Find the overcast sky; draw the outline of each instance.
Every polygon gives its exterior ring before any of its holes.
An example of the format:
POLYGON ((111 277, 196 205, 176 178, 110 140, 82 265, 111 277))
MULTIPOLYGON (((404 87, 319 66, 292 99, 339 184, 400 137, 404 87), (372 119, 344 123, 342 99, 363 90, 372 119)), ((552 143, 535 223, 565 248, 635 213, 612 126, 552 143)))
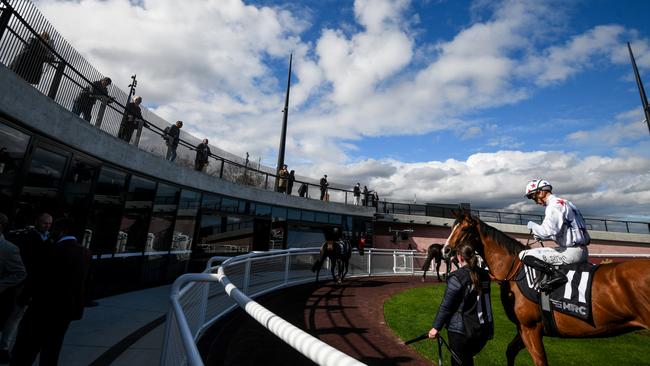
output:
POLYGON ((360 183, 378 191, 381 198, 419 202, 470 202, 473 207, 525 211, 536 209, 523 199, 524 187, 529 179, 544 178, 553 184, 556 193, 574 201, 586 215, 650 219, 650 142, 625 43, 631 42, 646 87, 650 88, 650 0, 528 1, 395 0, 319 1, 159 0, 103 0, 61 1, 47 0, 35 2, 62 35, 94 65, 125 91, 131 74, 138 73, 138 91, 144 105, 169 121, 184 119, 187 131, 235 154, 261 158, 263 163, 273 166, 277 158, 289 54, 294 56, 286 161, 298 174, 318 178, 326 173, 332 182, 360 183))

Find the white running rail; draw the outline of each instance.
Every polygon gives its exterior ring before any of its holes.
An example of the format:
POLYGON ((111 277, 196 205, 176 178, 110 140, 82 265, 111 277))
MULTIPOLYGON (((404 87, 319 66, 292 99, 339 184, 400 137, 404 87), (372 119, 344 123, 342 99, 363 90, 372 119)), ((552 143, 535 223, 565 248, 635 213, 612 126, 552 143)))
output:
MULTIPOLYGON (((183 365, 202 366, 203 362, 196 343, 206 330, 218 320, 239 306, 255 319, 284 341, 315 362, 321 365, 363 365, 359 362, 301 330, 277 316, 252 299, 279 289, 314 281, 316 276, 309 270, 319 255, 319 248, 306 248, 254 253, 233 257, 215 257, 210 259, 204 272, 179 276, 172 287, 160 364, 164 366, 171 365, 183 365), (213 263, 221 261, 221 265, 215 267, 213 263)), ((362 257, 356 250, 352 255, 348 276, 379 276, 419 274, 426 255, 410 250, 367 249, 362 257)), ((650 257, 647 255, 619 254, 593 254, 597 258, 633 258, 650 257)), ((320 279, 329 281, 330 277, 329 263, 321 271, 320 279)))

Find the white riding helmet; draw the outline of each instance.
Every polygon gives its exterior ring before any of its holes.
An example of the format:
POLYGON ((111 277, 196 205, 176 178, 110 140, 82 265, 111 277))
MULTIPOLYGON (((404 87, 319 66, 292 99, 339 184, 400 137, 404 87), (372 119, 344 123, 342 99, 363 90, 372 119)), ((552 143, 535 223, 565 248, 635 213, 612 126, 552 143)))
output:
POLYGON ((550 183, 548 181, 541 179, 536 179, 531 181, 527 184, 525 193, 525 197, 531 199, 533 194, 539 191, 552 191, 552 187, 550 183))

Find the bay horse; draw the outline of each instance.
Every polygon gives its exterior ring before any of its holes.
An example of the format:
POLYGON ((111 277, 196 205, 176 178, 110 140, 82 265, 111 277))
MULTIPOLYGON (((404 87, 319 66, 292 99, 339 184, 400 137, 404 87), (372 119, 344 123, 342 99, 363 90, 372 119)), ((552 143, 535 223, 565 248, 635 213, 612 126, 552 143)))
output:
POLYGON ((430 269, 432 260, 435 260, 437 278, 441 282, 443 281, 440 276, 439 269, 443 260, 445 260, 446 268, 445 281, 448 277, 452 268, 452 262, 458 270, 459 266, 457 260, 454 255, 449 258, 443 256, 443 244, 431 244, 427 250, 427 256, 423 265, 422 268, 423 273, 422 278, 422 282, 424 282, 426 278, 426 272, 430 269))
POLYGON ((349 268, 349 263, 352 252, 350 243, 345 239, 340 239, 338 240, 326 240, 321 246, 319 259, 315 262, 311 268, 312 272, 316 272, 316 282, 318 282, 320 271, 326 259, 329 258, 332 277, 337 283, 341 284, 349 268))
MULTIPOLYGON (((486 261, 492 276, 501 284, 501 300, 508 317, 517 327, 517 333, 506 349, 507 365, 514 365, 515 357, 522 349, 526 347, 536 366, 548 364, 542 338, 544 334, 541 312, 538 305, 524 297, 513 280, 522 264, 517 254, 526 248, 523 244, 466 213, 455 213, 456 219, 444 249, 446 254, 462 242, 469 242, 486 261)), ((573 317, 554 311, 554 316, 560 337, 569 338, 608 337, 650 327, 650 260, 638 259, 622 262, 600 265, 594 274, 592 292, 592 307, 594 326, 573 317)))

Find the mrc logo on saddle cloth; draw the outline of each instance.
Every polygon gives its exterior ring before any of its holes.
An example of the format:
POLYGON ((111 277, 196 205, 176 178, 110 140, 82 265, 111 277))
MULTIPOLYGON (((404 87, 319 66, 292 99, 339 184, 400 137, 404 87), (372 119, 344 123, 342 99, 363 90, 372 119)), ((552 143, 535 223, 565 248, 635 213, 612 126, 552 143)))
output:
MULTIPOLYGON (((566 284, 555 289, 548 296, 552 310, 575 317, 584 321, 593 326, 593 321, 591 299, 593 276, 599 266, 588 263, 575 263, 577 264, 564 265, 559 267, 559 271, 565 274, 568 280, 566 284)), ((538 281, 538 277, 543 275, 539 270, 523 265, 517 275, 515 281, 525 297, 534 302, 541 305, 542 296, 537 287, 538 281)), ((545 309, 541 309, 543 314, 545 309)))

